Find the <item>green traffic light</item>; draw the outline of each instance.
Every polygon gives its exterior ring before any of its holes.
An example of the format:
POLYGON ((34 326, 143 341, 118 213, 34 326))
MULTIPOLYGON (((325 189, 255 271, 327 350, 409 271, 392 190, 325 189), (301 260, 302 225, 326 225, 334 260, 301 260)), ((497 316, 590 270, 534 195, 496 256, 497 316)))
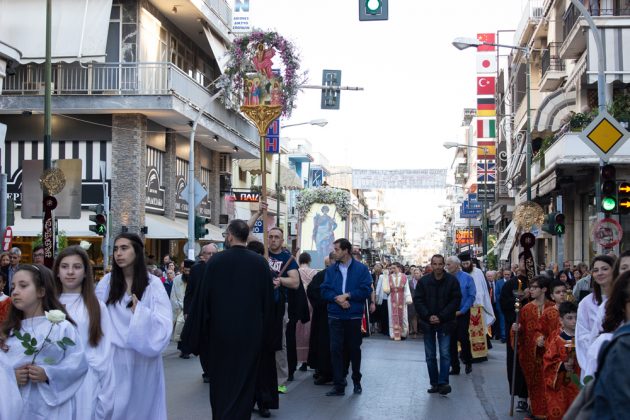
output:
POLYGON ((375 15, 379 13, 382 5, 382 0, 365 0, 365 4, 366 12, 370 14, 375 15))
POLYGON ((612 197, 603 197, 602 200, 602 209, 607 212, 611 212, 615 209, 617 205, 616 200, 612 197))
POLYGON ((556 234, 561 235, 565 233, 565 226, 560 224, 556 224, 558 225, 555 225, 555 230, 556 234))

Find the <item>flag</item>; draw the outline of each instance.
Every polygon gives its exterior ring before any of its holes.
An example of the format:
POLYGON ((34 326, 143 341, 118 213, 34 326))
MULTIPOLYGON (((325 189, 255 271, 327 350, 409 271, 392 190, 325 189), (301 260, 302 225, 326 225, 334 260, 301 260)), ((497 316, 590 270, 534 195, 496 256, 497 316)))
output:
POLYGON ((477 97, 477 109, 480 110, 495 110, 496 106, 494 98, 477 97))
POLYGON ((479 118, 477 121, 477 138, 496 138, 496 120, 494 119, 479 118))
POLYGON ((482 77, 477 77, 477 95, 495 95, 495 77, 484 76, 482 77))
POLYGON ((492 183, 496 182, 496 172, 495 165, 496 167, 495 161, 489 160, 483 161, 477 161, 477 172, 478 182, 481 183, 485 182, 488 183, 492 183))
POLYGON ((477 159, 494 159, 496 154, 496 146, 495 141, 477 141, 477 159), (487 154, 486 152, 483 148, 487 149, 487 154))
POLYGON ((477 112, 477 116, 480 117, 492 117, 496 116, 496 109, 478 109, 477 112))
MULTIPOLYGON (((493 33, 480 33, 478 34, 477 35, 477 40, 481 42, 486 43, 494 44, 495 42, 495 34, 493 33)), ((478 52, 479 51, 495 51, 495 46, 493 45, 481 45, 477 47, 478 52)))
POLYGON ((477 73, 483 74, 488 73, 496 73, 497 69, 496 54, 487 52, 482 52, 477 54, 477 73))

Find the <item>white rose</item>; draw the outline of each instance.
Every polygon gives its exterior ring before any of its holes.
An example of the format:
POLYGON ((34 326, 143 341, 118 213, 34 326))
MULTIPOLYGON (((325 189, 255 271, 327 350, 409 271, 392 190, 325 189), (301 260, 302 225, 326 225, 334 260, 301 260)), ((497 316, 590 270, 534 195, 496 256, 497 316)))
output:
POLYGON ((82 249, 86 251, 90 248, 92 244, 90 242, 84 241, 82 240, 79 245, 82 249))
POLYGON ((65 320, 66 320, 66 315, 63 311, 59 310, 53 310, 49 311, 46 311, 45 314, 46 317, 50 322, 54 324, 58 324, 65 320))

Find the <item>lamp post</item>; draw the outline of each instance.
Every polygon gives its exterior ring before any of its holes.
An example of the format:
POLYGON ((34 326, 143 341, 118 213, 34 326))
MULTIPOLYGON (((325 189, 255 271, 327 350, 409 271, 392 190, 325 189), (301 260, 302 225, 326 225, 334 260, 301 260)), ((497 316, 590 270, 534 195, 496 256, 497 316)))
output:
POLYGON ((530 56, 531 52, 529 47, 524 47, 504 44, 483 42, 473 38, 457 37, 452 43, 457 49, 462 50, 471 47, 477 48, 484 45, 516 49, 520 51, 524 54, 526 61, 526 142, 526 191, 527 201, 531 201, 531 164, 532 158, 531 135, 531 71, 530 56))
MULTIPOLYGON (((487 197, 488 193, 487 182, 487 177, 488 163, 487 159, 484 159, 485 163, 485 167, 484 180, 483 184, 484 186, 484 191, 482 211, 482 240, 483 254, 487 259, 488 243, 488 237, 487 214, 487 197)), ((443 146, 448 149, 453 148, 459 148, 461 147, 482 149, 486 157, 488 154, 488 148, 484 146, 469 145, 461 143, 453 142, 444 142, 443 146)))
MULTIPOLYGON (((281 184, 280 180, 281 170, 281 150, 278 144, 278 155, 277 172, 276 195, 276 202, 277 206, 276 211, 276 226, 280 227, 280 202, 281 184)), ((316 119, 306 122, 297 123, 291 124, 281 125, 280 127, 281 129, 289 127, 304 125, 312 125, 320 127, 326 126, 329 122, 325 119, 316 119)), ((267 176, 264 173, 263 176, 267 176)))

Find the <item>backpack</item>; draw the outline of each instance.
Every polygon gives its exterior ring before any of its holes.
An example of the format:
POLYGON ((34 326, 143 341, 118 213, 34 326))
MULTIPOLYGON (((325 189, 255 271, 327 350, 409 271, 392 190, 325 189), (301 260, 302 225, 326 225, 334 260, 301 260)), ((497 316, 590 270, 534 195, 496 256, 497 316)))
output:
MULTIPOLYGON (((596 374, 595 378, 588 382, 580 392, 563 417, 563 420, 590 420, 592 417, 595 400, 594 391, 598 377, 596 374)), ((621 337, 628 335, 630 335, 630 331, 625 331, 615 337, 603 347, 598 356, 598 373, 602 370, 607 353, 612 348, 614 343, 621 337)))

